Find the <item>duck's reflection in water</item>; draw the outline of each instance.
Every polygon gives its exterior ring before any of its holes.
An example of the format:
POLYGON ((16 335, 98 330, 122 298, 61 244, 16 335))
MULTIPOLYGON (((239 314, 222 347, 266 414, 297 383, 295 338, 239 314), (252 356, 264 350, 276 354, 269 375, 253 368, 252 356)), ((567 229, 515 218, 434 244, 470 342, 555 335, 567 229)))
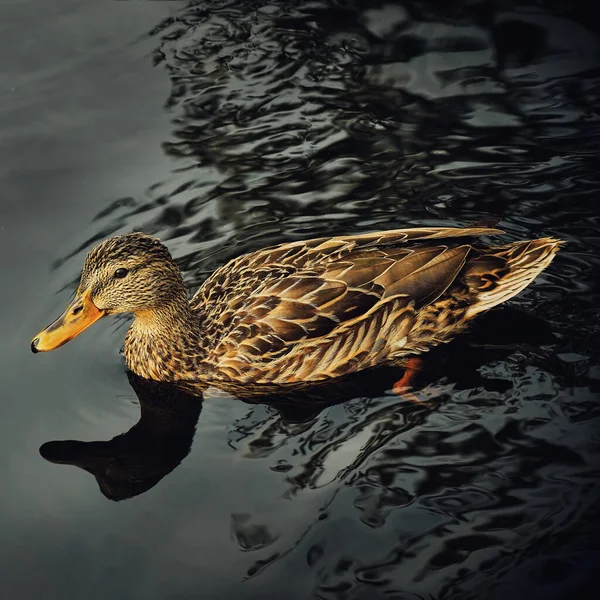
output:
POLYGON ((57 464, 67 464, 77 466, 94 475, 101 491, 107 498, 118 501, 144 493, 156 485, 160 480, 177 467, 189 452, 202 406, 202 399, 176 387, 142 379, 128 372, 129 381, 139 399, 141 415, 139 420, 130 430, 107 441, 51 441, 41 445, 40 452, 43 458, 57 464))
MULTIPOLYGON (((52 463, 78 466, 95 476, 101 492, 108 498, 117 502, 146 492, 177 467, 189 453, 202 407, 204 387, 188 386, 184 387, 142 379, 129 371, 129 381, 139 400, 141 413, 139 421, 128 431, 108 441, 84 441, 70 440, 45 442, 40 448, 40 456, 52 463)), ((288 389, 263 388, 263 394, 259 397, 257 389, 231 388, 226 393, 233 394, 249 404, 266 403, 275 408, 281 421, 287 424, 309 423, 325 408, 353 397, 368 384, 373 392, 372 382, 363 375, 357 379, 347 378, 333 385, 288 389)), ((387 370, 386 376, 379 380, 381 385, 393 385, 393 378, 403 374, 401 370, 387 370)))
MULTIPOLYGON (((406 398, 390 395, 390 390, 403 373, 403 368, 365 371, 321 385, 287 388, 252 388, 237 386, 224 391, 229 397, 222 400, 268 405, 268 412, 251 410, 249 414, 233 423, 228 433, 230 446, 237 448, 248 458, 264 457, 275 451, 287 439, 314 426, 322 410, 355 399, 348 406, 345 423, 333 428, 332 438, 312 448, 312 459, 305 462, 301 473, 290 479, 290 493, 313 483, 326 456, 349 435, 361 430, 372 420, 389 422, 389 426, 372 431, 370 440, 364 447, 369 454, 403 431, 422 423, 428 414, 450 398, 450 391, 480 387, 490 393, 506 392, 507 381, 481 377, 479 367, 513 352, 516 344, 538 344, 549 341, 550 334, 542 321, 508 308, 489 314, 469 333, 447 347, 428 352, 425 371, 417 381, 416 396, 423 401, 419 405, 406 398)), ((128 431, 108 441, 50 441, 40 447, 41 456, 52 463, 78 466, 95 476, 102 494, 115 502, 145 493, 177 467, 189 453, 202 407, 204 386, 183 387, 146 380, 128 372, 129 381, 139 400, 141 415, 139 421, 128 431)))

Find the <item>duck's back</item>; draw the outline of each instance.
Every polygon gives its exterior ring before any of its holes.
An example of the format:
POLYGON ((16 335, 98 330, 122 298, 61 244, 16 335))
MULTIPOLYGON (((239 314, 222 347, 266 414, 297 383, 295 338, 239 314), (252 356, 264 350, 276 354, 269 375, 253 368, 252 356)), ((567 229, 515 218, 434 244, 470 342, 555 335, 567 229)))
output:
POLYGON ((215 380, 262 383, 290 383, 321 380, 377 365, 394 364, 404 357, 450 339, 464 328, 471 317, 513 296, 531 282, 550 262, 559 244, 549 239, 491 247, 473 245, 477 237, 502 232, 484 227, 466 228, 417 228, 284 244, 241 256, 215 271, 193 298, 192 306, 201 316, 205 363, 215 380))

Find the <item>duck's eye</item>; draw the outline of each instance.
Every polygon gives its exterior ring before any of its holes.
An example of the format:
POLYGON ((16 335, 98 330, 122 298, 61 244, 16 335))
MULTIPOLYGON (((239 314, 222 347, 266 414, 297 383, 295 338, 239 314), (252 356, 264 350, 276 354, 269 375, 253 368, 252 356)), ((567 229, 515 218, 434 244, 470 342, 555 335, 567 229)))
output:
POLYGON ((128 270, 125 268, 119 268, 115 271, 114 276, 116 278, 123 278, 128 274, 128 270))

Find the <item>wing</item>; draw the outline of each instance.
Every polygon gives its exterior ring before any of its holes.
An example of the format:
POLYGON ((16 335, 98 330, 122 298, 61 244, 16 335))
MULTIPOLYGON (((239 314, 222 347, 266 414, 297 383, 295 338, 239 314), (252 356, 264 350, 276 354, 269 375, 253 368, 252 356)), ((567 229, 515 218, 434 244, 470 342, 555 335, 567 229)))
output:
POLYGON ((407 305, 417 308, 434 301, 451 285, 461 270, 472 248, 470 244, 461 244, 461 238, 497 233, 494 229, 473 227, 464 229, 444 228, 421 228, 345 237, 312 240, 276 246, 239 257, 218 270, 205 282, 192 301, 192 306, 204 314, 203 335, 213 341, 207 361, 226 369, 229 361, 263 362, 279 358, 300 342, 311 344, 362 321, 392 301, 398 310, 407 305))

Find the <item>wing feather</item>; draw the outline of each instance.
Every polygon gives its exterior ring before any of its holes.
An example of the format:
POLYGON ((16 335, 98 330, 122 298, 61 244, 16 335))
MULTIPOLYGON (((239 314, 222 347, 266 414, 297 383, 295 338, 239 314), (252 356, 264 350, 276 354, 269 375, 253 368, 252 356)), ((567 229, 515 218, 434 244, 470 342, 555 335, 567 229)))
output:
POLYGON ((297 242, 266 249, 237 258, 215 272, 202 286, 191 303, 206 315, 202 333, 218 341, 207 359, 226 369, 237 371, 235 364, 245 351, 255 362, 290 352, 299 344, 313 344, 306 349, 312 350, 324 336, 353 327, 352 335, 338 340, 329 336, 330 344, 322 353, 325 362, 334 360, 336 345, 353 361, 364 345, 383 347, 382 338, 360 321, 379 313, 391 301, 397 306, 422 306, 439 298, 455 280, 463 267, 472 247, 459 241, 463 238, 498 233, 494 228, 478 227, 461 229, 430 227, 297 242))

